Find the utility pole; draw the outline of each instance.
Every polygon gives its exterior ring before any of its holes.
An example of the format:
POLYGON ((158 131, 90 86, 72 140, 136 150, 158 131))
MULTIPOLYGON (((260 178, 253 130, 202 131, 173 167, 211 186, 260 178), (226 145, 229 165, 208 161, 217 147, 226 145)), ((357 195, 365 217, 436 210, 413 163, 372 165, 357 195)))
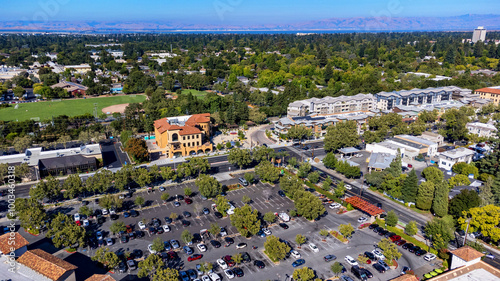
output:
POLYGON ((467 221, 467 227, 465 233, 463 244, 464 247, 466 244, 468 231, 470 223, 470 218, 468 218, 467 221))
POLYGON ((97 107, 98 103, 94 103, 94 117, 97 119, 98 118, 97 113, 97 107))

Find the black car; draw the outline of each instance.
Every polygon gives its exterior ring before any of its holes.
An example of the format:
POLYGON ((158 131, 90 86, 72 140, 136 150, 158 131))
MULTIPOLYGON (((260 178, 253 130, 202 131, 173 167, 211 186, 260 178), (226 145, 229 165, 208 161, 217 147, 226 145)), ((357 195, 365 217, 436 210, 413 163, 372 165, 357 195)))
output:
POLYGON ((414 246, 412 243, 405 243, 402 247, 403 249, 407 249, 414 246))
POLYGON ((154 227, 149 227, 148 230, 150 234, 156 234, 156 228, 154 227))
POLYGON ((383 230, 379 232, 378 235, 380 236, 384 236, 390 231, 387 230, 383 230))
POLYGON ((279 226, 283 228, 283 229, 287 229, 290 227, 285 223, 279 223, 279 226))
POLYGON ((191 217, 191 213, 187 211, 184 211, 183 213, 184 217, 188 218, 191 217))
POLYGON ((120 273, 123 273, 127 271, 127 267, 125 263, 123 261, 119 263, 118 268, 120 273))
POLYGON ((373 274, 368 270, 365 268, 360 269, 363 271, 368 278, 373 278, 373 274))
POLYGON ((131 210, 130 213, 131 218, 132 217, 136 217, 139 216, 138 212, 134 210, 131 210))
POLYGON ((180 195, 178 195, 176 196, 177 200, 182 201, 180 200, 184 200, 184 196, 180 195))
POLYGON ((137 230, 135 232, 135 236, 138 238, 140 238, 144 236, 144 235, 143 231, 137 230))
POLYGON ((241 268, 237 267, 236 267, 232 269, 233 273, 238 277, 243 277, 244 275, 243 270, 241 268))
POLYGON ((209 209, 205 207, 204 209, 203 207, 202 213, 206 215, 208 215, 210 213, 209 209))
POLYGON ((376 224, 371 224, 369 227, 369 229, 373 230, 374 229, 378 227, 380 227, 376 224))
POLYGON ((384 230, 382 227, 376 227, 376 228, 372 230, 377 233, 378 233, 384 230))
POLYGON ((331 255, 328 255, 324 256, 324 261, 327 262, 331 261, 336 259, 336 256, 329 254, 331 255))
POLYGON ((121 243, 127 243, 128 241, 128 236, 126 234, 122 234, 124 235, 121 235, 120 239, 121 243))
POLYGON ((213 247, 215 248, 219 248, 221 247, 221 243, 215 240, 211 240, 210 242, 213 247))
POLYGON ((370 259, 371 260, 376 260, 375 255, 373 253, 366 251, 365 253, 364 251, 364 256, 370 259))
POLYGON ((167 224, 171 224, 172 223, 172 219, 169 217, 165 217, 165 221, 167 224))
POLYGON ((197 277, 197 273, 194 269, 191 269, 187 270, 187 272, 191 280, 195 280, 197 277))
POLYGON ((192 242, 194 243, 198 243, 202 241, 202 237, 201 236, 199 233, 194 233, 193 236, 192 242))
POLYGON ((143 255, 143 254, 142 250, 136 249, 134 251, 133 249, 132 255, 134 259, 137 259, 142 257, 143 255))
POLYGON ((255 260, 254 263, 254 265, 258 267, 260 269, 264 268, 265 266, 264 262, 263 262, 259 260, 255 260))
POLYGON ((155 227, 160 227, 161 225, 161 221, 158 219, 157 218, 153 218, 151 222, 151 224, 155 227))
POLYGON ((110 215, 110 219, 112 220, 116 220, 120 217, 119 216, 115 214, 111 214, 113 215, 110 215))
POLYGON ((226 237, 225 236, 224 241, 230 245, 234 243, 234 239, 230 237, 226 237))
POLYGON ((386 270, 385 269, 383 266, 377 263, 374 263, 373 266, 379 273, 385 273, 386 270))
POLYGON ((382 203, 377 203, 376 206, 381 209, 382 207, 382 203))
POLYGON ((161 227, 157 227, 155 228, 156 230, 156 234, 163 234, 164 233, 164 229, 161 227))
POLYGON ((428 252, 422 249, 420 249, 416 251, 415 254, 417 256, 421 256, 426 254, 428 252))
POLYGON ((384 238, 389 238, 396 235, 396 234, 392 232, 389 232, 384 235, 386 237, 384 238))
POLYGON ((241 257, 243 262, 249 262, 251 261, 251 257, 250 256, 247 252, 243 252, 242 254, 241 252, 241 257))
POLYGON ((221 219, 223 217, 221 213, 219 212, 214 212, 214 214, 217 218, 221 219))
POLYGON ((279 190, 278 193, 281 197, 286 197, 286 195, 284 191, 283 190, 279 190))
POLYGON ((418 251, 422 249, 418 246, 414 246, 414 247, 408 249, 408 251, 412 253, 416 253, 418 251))
POLYGON ((182 220, 182 224, 184 227, 188 227, 190 224, 190 222, 186 220, 182 220))

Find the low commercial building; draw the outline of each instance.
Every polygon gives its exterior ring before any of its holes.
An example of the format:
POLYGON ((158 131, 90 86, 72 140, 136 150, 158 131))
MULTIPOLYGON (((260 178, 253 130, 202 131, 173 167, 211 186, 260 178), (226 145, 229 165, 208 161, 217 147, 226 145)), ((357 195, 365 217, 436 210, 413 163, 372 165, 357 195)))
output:
POLYGON ((438 146, 435 142, 419 137, 407 135, 398 135, 394 137, 393 141, 400 142, 400 140, 404 141, 404 144, 408 144, 406 143, 409 142, 422 146, 421 150, 420 148, 420 153, 424 155, 433 156, 437 153, 438 146))
POLYGON ((87 281, 114 281, 116 280, 109 275, 99 274, 95 274, 90 277, 84 280, 87 281))
POLYGON ((311 116, 305 116, 303 117, 284 117, 279 119, 278 121, 274 122, 275 130, 274 129, 275 134, 287 134, 288 130, 292 127, 297 126, 304 126, 312 130, 313 135, 325 136, 328 126, 336 124, 339 120, 331 116, 319 116, 315 117, 311 116))
POLYGON ((71 82, 66 81, 62 81, 58 83, 51 86, 50 86, 52 89, 57 88, 62 88, 68 92, 73 96, 78 95, 85 95, 87 90, 89 88, 83 85, 71 82))
POLYGON ((11 165, 18 165, 22 163, 27 163, 30 168, 32 168, 36 178, 43 177, 50 175, 58 176, 62 174, 64 175, 94 171, 98 169, 98 162, 102 157, 102 152, 99 144, 92 144, 74 148, 46 151, 45 151, 40 147, 28 149, 22 154, 0 156, 0 163, 7 163, 11 165))
POLYGON ((68 65, 64 66, 64 71, 69 70, 73 70, 77 73, 84 74, 92 70, 90 65, 88 64, 81 64, 79 65, 68 65))
POLYGON ((478 122, 472 122, 467 124, 466 126, 469 131, 470 134, 474 134, 480 137, 484 137, 487 138, 491 137, 495 137, 497 132, 497 128, 492 124, 488 123, 487 124, 478 122))
POLYGON ((164 154, 169 158, 180 156, 196 155, 213 151, 213 146, 208 139, 211 134, 210 112, 203 114, 199 114, 176 117, 164 118, 154 121, 155 135, 155 139, 157 147, 149 152, 159 152, 164 154))
POLYGON ((346 113, 362 111, 372 111, 376 109, 375 97, 371 94, 358 94, 353 96, 346 96, 318 98, 314 98, 293 102, 288 105, 287 113, 287 117, 304 116, 311 114, 322 114, 320 115, 346 113))
POLYGON ((382 171, 389 167, 392 162, 396 157, 395 155, 387 153, 372 153, 369 160, 368 166, 368 170, 371 174, 372 171, 382 171))
POLYGON ((30 250, 23 254, 17 261, 23 267, 18 270, 19 273, 25 276, 29 276, 33 278, 33 280, 69 281, 76 281, 75 272, 77 268, 76 266, 61 259, 40 249, 33 249, 35 250, 30 250))
POLYGON ((428 140, 435 143, 439 146, 442 146, 444 143, 444 137, 441 135, 440 134, 426 131, 421 134, 423 135, 419 136, 424 139, 428 140))
POLYGON ((438 167, 447 170, 451 170, 453 165, 459 162, 464 162, 468 164, 472 162, 472 159, 475 153, 475 152, 471 150, 466 148, 461 147, 456 149, 440 153, 439 158, 439 162, 438 167))
POLYGON ((27 250, 27 245, 28 247, 29 243, 19 232, 10 232, 12 233, 7 233, 0 236, 0 253, 3 255, 8 255, 12 252, 14 252, 14 256, 19 257, 23 255, 27 250))

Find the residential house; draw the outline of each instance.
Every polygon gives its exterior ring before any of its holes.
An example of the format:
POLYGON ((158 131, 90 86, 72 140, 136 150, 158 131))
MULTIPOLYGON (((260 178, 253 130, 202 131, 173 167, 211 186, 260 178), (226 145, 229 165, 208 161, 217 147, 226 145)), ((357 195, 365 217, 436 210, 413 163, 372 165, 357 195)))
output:
POLYGON ((75 272, 77 267, 59 258, 40 249, 35 249, 25 252, 17 261, 18 263, 24 266, 32 271, 31 275, 35 276, 34 280, 42 280, 65 281, 76 281, 75 272))
POLYGON ((438 167, 447 170, 451 170, 453 165, 459 162, 471 163, 475 152, 469 149, 463 147, 459 147, 459 148, 453 150, 447 151, 440 153, 439 158, 439 162, 438 167))
POLYGON ((18 232, 9 232, 0 236, 0 253, 3 255, 10 255, 13 251, 15 257, 19 257, 23 255, 27 251, 27 247, 30 243, 18 232))
POLYGON ((149 151, 164 153, 169 158, 180 156, 196 155, 213 151, 213 146, 208 140, 211 134, 211 127, 210 116, 209 112, 204 114, 199 114, 184 116, 165 118, 154 121, 156 145, 159 147, 149 151))
POLYGON ((73 96, 80 95, 85 95, 87 90, 89 88, 85 86, 77 83, 65 81, 62 81, 58 83, 51 86, 49 86, 53 89, 56 88, 62 88, 64 89, 73 96))
POLYGON ((470 134, 474 134, 480 137, 484 137, 487 138, 491 137, 495 137, 497 133, 497 129, 494 124, 489 123, 487 124, 479 122, 471 122, 466 124, 466 126, 469 131, 470 134))
POLYGON ((427 131, 424 131, 420 137, 427 140, 431 141, 435 143, 439 146, 442 146, 444 143, 444 137, 441 135, 440 134, 427 131))

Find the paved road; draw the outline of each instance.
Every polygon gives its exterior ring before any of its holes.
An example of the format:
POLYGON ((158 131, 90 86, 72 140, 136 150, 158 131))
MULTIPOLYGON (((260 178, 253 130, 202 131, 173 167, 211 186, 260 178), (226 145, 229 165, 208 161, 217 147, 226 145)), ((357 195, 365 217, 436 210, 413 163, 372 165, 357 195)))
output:
POLYGON ((270 125, 267 125, 256 131, 251 134, 250 139, 254 145, 260 145, 265 144, 269 145, 270 144, 274 144, 275 142, 267 138, 265 134, 266 129, 269 129, 274 126, 270 125))

